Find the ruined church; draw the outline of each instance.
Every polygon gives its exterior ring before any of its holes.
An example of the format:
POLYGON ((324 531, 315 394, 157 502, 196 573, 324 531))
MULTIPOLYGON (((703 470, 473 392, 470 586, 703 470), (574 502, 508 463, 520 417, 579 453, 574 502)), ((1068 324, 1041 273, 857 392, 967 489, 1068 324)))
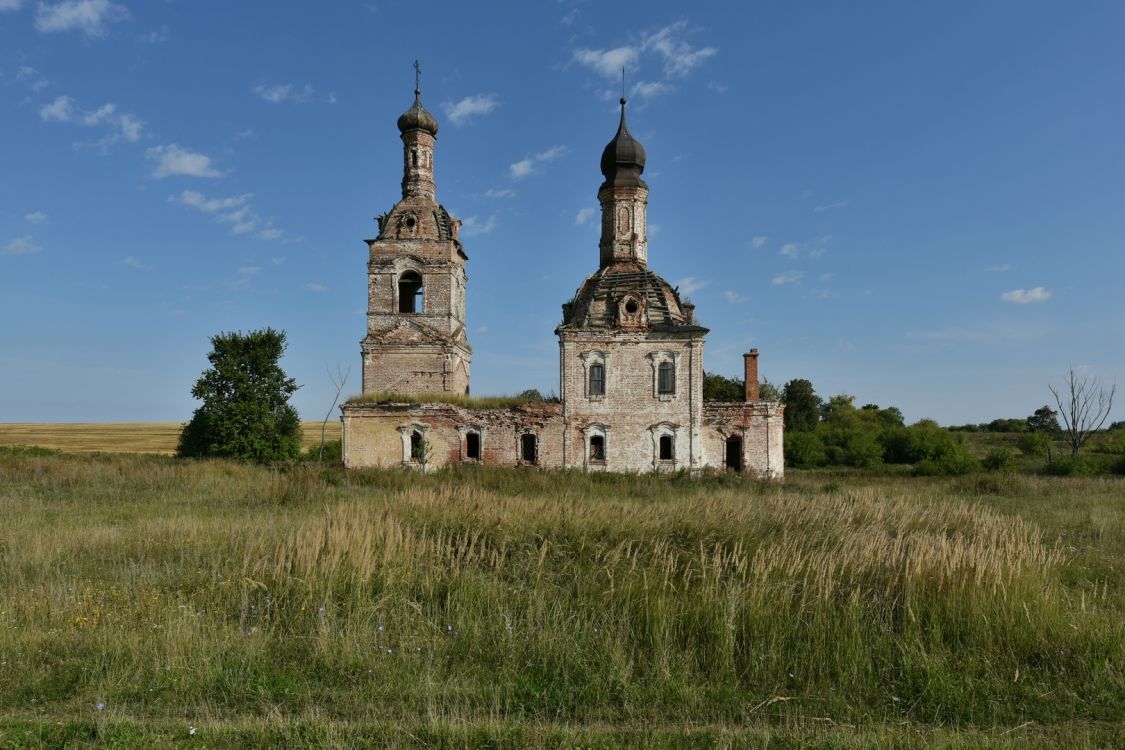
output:
POLYGON ((469 398, 472 351, 466 332, 467 255, 459 237, 460 223, 437 201, 434 173, 438 121, 423 107, 417 87, 413 104, 397 121, 403 145, 402 199, 378 219, 378 237, 369 241, 367 331, 362 343, 362 395, 342 406, 344 464, 349 467, 390 466, 424 468, 463 463, 504 466, 564 467, 600 471, 730 470, 768 478, 783 477, 783 406, 759 399, 758 350, 745 354, 745 400, 730 403, 703 401, 703 349, 708 329, 698 324, 694 308, 665 280, 649 268, 646 213, 649 188, 642 178, 647 153, 626 127, 626 98, 621 99, 620 124, 601 156, 602 183, 598 191, 602 217, 597 270, 582 283, 572 299, 562 305, 562 321, 555 330, 560 346, 560 401, 519 403, 503 408, 480 408, 469 398))

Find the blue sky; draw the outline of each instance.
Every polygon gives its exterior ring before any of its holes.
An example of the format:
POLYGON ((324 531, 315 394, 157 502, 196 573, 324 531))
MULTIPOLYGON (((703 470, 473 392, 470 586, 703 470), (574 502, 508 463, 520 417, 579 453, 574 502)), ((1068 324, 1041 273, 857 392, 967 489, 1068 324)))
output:
POLYGON ((364 332, 366 238, 399 195, 400 145, 394 120, 412 103, 413 59, 423 60, 423 101, 441 122, 436 159, 438 199, 465 222, 474 394, 556 389, 559 307, 597 266, 596 195, 600 152, 616 129, 620 66, 627 66, 631 129, 648 150, 650 266, 691 295, 708 335, 706 369, 737 376, 743 350, 760 348, 762 373, 774 383, 805 376, 825 396, 843 392, 948 424, 1030 414, 1071 366, 1125 383, 1125 137, 1125 5, 1115 2, 448 3, 77 0, 0 0, 0 422, 186 420, 195 405, 188 392, 206 363, 210 334, 269 325, 289 332, 284 366, 303 386, 294 399, 304 418, 321 419, 332 398, 326 366, 352 365, 349 393, 359 389, 359 340, 364 332))

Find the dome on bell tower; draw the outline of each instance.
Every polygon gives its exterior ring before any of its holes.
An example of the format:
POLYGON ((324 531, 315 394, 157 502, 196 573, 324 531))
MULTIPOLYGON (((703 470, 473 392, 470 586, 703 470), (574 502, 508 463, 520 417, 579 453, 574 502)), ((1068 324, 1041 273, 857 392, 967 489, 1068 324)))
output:
POLYGON ((424 108, 420 101, 420 90, 416 88, 414 104, 398 118, 397 125, 401 133, 405 133, 411 130, 422 130, 436 137, 439 127, 436 118, 424 108))
POLYGON ((613 139, 606 145, 601 158, 601 171, 606 180, 602 187, 629 186, 638 186, 647 187, 641 177, 647 156, 644 147, 632 135, 628 129, 625 114, 626 100, 623 96, 620 100, 621 108, 621 117, 618 130, 613 139))

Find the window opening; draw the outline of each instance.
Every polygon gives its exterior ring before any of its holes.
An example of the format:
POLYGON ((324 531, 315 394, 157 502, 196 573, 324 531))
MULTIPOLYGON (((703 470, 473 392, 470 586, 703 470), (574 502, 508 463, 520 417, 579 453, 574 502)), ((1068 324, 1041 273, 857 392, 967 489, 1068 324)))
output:
POLYGON ((521 460, 528 463, 537 463, 537 436, 529 433, 521 435, 521 460))
POLYGON ((675 393, 675 375, 674 364, 671 362, 661 362, 658 368, 658 394, 671 394, 675 393))
POLYGON ((726 440, 726 449, 725 464, 727 468, 737 472, 742 472, 742 438, 739 436, 732 436, 726 440))
POLYGON ((659 460, 674 460, 674 445, 672 436, 668 435, 664 435, 659 438, 659 460))
POLYGON ((399 302, 399 313, 413 313, 420 312, 422 304, 423 286, 423 279, 417 272, 409 271, 403 273, 398 282, 399 302))
POLYGON ((639 307, 637 302, 633 299, 629 299, 625 304, 625 308, 626 312, 632 315, 638 312, 639 307))
POLYGON ((425 444, 423 436, 419 431, 412 431, 410 439, 410 457, 412 461, 423 461, 425 458, 425 444))
POLYGON ((481 456, 480 449, 480 435, 474 432, 466 433, 466 457, 469 459, 480 460, 481 456))
POLYGON ((605 461, 605 436, 597 435, 590 438, 590 461, 605 461))
POLYGON ((604 365, 598 363, 590 365, 589 378, 589 393, 593 396, 603 396, 605 393, 605 374, 604 365))
POLYGON ((417 168, 418 164, 418 154, 417 150, 411 150, 412 162, 412 166, 417 168))

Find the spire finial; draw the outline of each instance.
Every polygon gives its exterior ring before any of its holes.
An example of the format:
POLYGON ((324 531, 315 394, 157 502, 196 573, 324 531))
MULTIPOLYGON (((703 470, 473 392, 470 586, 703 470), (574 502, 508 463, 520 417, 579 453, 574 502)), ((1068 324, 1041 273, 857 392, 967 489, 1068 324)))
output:
POLYGON ((620 102, 624 112, 624 106, 627 100, 625 95, 626 91, 625 76, 625 67, 623 64, 622 68, 621 79, 621 97, 620 102))
POLYGON ((421 68, 419 60, 416 59, 413 64, 413 67, 415 71, 415 76, 416 80, 415 91, 416 96, 420 96, 420 84, 421 68))

